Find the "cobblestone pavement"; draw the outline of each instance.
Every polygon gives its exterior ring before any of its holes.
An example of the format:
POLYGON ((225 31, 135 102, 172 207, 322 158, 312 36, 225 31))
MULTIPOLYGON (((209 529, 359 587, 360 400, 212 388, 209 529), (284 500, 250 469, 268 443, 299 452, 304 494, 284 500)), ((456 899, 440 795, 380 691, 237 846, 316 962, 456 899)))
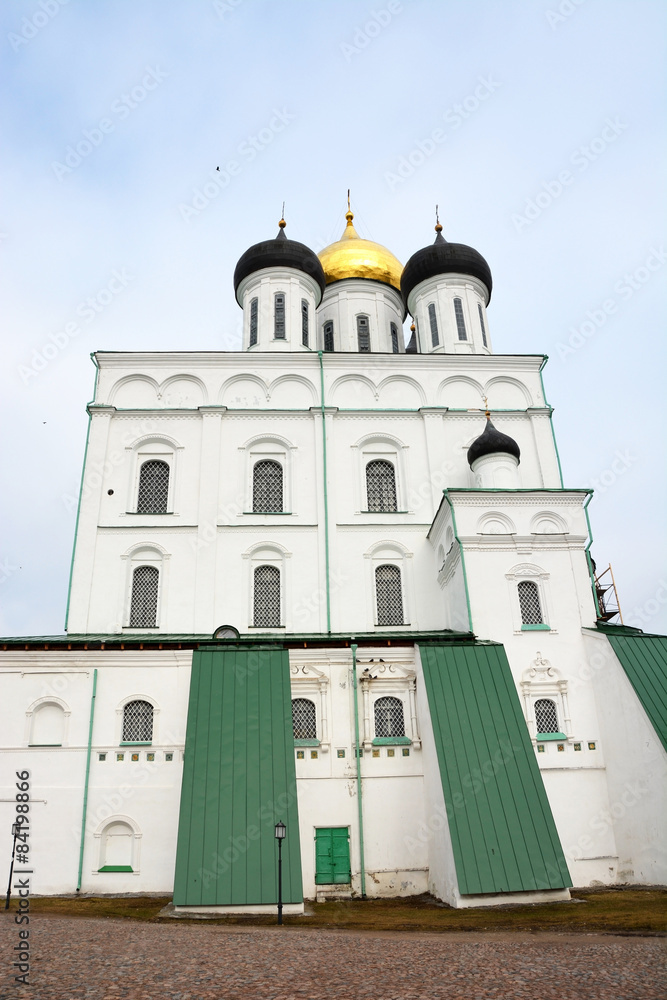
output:
POLYGON ((158 1000, 209 1000, 228 997, 249 1000, 419 1000, 434 998, 562 1000, 625 1000, 629 998, 667 998, 666 948, 664 939, 583 935, 486 933, 430 934, 267 928, 238 929, 207 925, 147 924, 114 920, 35 917, 30 923, 32 959, 29 988, 14 985, 10 954, 17 939, 14 921, 3 920, 1 1000, 29 997, 35 1000, 158 1000))

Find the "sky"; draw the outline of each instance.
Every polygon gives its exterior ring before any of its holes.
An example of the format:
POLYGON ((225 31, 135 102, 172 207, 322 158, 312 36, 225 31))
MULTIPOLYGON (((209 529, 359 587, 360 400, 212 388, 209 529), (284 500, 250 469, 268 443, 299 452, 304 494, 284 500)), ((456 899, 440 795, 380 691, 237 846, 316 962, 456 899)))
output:
POLYGON ((566 486, 596 488, 590 510, 597 567, 612 565, 625 622, 652 632, 667 631, 667 582, 663 408, 665 361, 665 50, 667 7, 661 0, 273 0, 68 0, 4 1, 0 12, 3 209, 0 218, 4 355, 0 576, 0 634, 62 634, 87 419, 84 407, 94 391, 91 351, 232 350, 239 348, 241 312, 233 297, 234 264, 250 244, 275 236, 284 200, 289 236, 318 250, 341 235, 349 187, 358 234, 386 245, 402 262, 432 239, 436 203, 447 239, 472 245, 489 261, 495 285, 488 316, 495 352, 550 355, 544 374, 566 486))

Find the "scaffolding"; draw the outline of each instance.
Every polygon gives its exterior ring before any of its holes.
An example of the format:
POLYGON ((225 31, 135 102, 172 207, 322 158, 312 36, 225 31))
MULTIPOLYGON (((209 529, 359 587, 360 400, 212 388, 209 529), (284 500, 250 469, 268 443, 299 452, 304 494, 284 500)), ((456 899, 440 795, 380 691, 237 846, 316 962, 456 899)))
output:
POLYGON ((611 564, 606 569, 595 576, 595 585, 598 607, 598 619, 607 622, 618 616, 618 624, 623 624, 623 619, 612 569, 611 564))

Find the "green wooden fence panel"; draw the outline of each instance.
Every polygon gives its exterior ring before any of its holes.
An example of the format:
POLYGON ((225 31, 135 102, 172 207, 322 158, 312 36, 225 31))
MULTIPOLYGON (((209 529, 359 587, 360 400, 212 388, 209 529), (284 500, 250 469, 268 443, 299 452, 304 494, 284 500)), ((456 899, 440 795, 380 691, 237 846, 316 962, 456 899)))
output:
POLYGON ((177 848, 174 894, 175 905, 228 905, 273 904, 277 902, 277 843, 274 836, 274 824, 281 819, 287 826, 287 836, 283 844, 283 902, 302 902, 301 860, 292 725, 288 651, 271 649, 196 650, 193 655, 177 848))
POLYGON ((566 888, 572 884, 504 648, 496 644, 424 645, 420 650, 459 887, 462 895, 566 888))

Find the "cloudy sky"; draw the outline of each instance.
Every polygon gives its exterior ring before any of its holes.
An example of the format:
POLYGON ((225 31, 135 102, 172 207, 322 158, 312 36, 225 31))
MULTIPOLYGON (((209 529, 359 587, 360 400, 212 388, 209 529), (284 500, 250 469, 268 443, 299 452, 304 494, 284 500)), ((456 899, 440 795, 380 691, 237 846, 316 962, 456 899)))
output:
POLYGON ((650 631, 667 630, 664 436, 665 328, 664 138, 666 5, 660 0, 241 0, 25 0, 4 0, 1 11, 4 145, 0 252, 4 255, 3 528, 0 577, 2 635, 62 633, 79 481, 94 372, 91 350, 234 350, 240 343, 240 314, 230 282, 236 260, 250 244, 274 235, 284 199, 289 235, 318 250, 341 234, 348 186, 359 234, 385 244, 403 261, 433 238, 434 204, 438 203, 447 238, 477 247, 490 263, 495 283, 489 318, 496 353, 548 353, 545 375, 567 487, 597 487, 591 511, 597 566, 613 565, 626 621, 650 631))

